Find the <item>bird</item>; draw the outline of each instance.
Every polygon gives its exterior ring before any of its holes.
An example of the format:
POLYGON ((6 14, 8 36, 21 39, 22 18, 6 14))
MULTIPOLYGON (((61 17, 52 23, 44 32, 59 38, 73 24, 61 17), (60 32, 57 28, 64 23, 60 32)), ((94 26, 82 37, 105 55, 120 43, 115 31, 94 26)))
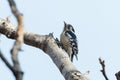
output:
POLYGON ((60 36, 60 41, 64 50, 66 51, 71 61, 73 62, 73 57, 75 56, 78 61, 77 53, 78 55, 78 44, 77 39, 74 28, 73 27, 71 24, 66 24, 68 23, 64 22, 64 27, 62 32, 60 36))

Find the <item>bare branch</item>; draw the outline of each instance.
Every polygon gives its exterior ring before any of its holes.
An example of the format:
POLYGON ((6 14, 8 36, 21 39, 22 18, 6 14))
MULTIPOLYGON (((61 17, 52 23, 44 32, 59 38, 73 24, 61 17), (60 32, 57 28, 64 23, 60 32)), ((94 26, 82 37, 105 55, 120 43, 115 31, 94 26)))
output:
POLYGON ((18 10, 14 1, 15 0, 8 0, 12 13, 13 13, 17 20, 18 24, 17 33, 16 31, 17 35, 17 38, 16 36, 17 40, 15 42, 13 47, 11 51, 12 56, 12 60, 14 64, 13 68, 14 68, 15 71, 13 72, 16 78, 16 80, 22 80, 23 78, 23 72, 21 70, 18 58, 18 52, 21 48, 23 41, 23 35, 24 31, 23 33, 24 29, 24 27, 23 29, 24 25, 23 16, 18 10))
MULTIPOLYGON (((8 0, 10 7, 12 12, 16 18, 18 20, 17 16, 18 17, 20 15, 22 15, 17 8, 16 4, 15 4, 14 0, 8 0)), ((19 22, 20 21, 18 21, 18 22, 19 22)))
POLYGON ((0 56, 2 60, 11 71, 14 72, 14 70, 10 63, 8 61, 4 56, 0 50, 0 56))
POLYGON ((120 80, 120 70, 119 72, 115 74, 115 75, 117 79, 118 80, 120 80))
MULTIPOLYGON (((66 56, 65 51, 64 51, 59 47, 58 46, 54 39, 51 36, 47 35, 40 35, 36 34, 26 31, 24 31, 24 42, 25 44, 33 46, 38 48, 42 50, 51 57, 51 58, 55 64, 58 68, 62 75, 64 76, 65 80, 89 80, 79 71, 78 71, 70 60, 68 56, 66 56)), ((14 39, 16 39, 16 33, 15 26, 14 26, 11 24, 6 22, 5 20, 1 19, 0 20, 0 33, 4 34, 5 35, 9 38, 14 39)))
POLYGON ((106 74, 105 67, 105 61, 100 58, 99 59, 99 63, 101 64, 102 68, 102 70, 101 71, 106 80, 109 80, 106 74))

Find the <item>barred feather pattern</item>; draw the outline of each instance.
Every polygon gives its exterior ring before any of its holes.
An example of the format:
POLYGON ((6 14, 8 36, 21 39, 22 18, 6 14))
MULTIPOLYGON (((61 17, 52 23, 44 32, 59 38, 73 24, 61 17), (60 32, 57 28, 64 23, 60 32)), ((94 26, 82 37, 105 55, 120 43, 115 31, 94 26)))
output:
POLYGON ((68 24, 64 22, 64 28, 62 34, 61 32, 60 40, 61 44, 62 42, 63 48, 67 53, 70 58, 71 61, 73 61, 73 57, 76 56, 77 61, 78 59, 77 55, 78 53, 78 46, 77 39, 75 33, 75 31, 72 25, 70 24, 68 24))
POLYGON ((65 33, 69 40, 69 43, 72 49, 71 60, 72 61, 73 61, 73 57, 75 54, 77 61, 78 59, 77 55, 78 53, 78 47, 76 35, 72 32, 70 31, 66 31, 65 33))

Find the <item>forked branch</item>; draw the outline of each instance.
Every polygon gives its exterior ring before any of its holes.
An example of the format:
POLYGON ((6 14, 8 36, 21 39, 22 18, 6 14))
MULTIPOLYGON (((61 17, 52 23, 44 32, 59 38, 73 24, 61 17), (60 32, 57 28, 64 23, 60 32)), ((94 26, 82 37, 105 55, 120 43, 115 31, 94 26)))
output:
POLYGON ((109 80, 106 74, 105 65, 105 61, 100 58, 99 59, 99 63, 101 64, 102 68, 102 70, 101 71, 106 80, 109 80))

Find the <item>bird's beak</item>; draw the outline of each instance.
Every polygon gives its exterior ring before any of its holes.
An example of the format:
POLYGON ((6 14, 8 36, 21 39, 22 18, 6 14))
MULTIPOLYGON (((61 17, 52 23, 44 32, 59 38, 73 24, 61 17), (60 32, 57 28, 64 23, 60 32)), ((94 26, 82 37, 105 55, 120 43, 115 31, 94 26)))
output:
POLYGON ((66 23, 64 20, 64 25, 65 27, 66 23))

